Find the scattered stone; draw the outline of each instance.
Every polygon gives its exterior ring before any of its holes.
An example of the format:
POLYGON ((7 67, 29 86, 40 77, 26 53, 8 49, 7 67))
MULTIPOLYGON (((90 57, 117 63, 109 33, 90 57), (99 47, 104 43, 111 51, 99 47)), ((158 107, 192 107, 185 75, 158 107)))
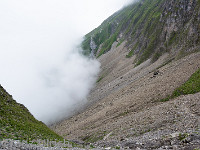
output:
POLYGON ((157 71, 154 72, 154 76, 158 75, 160 73, 158 69, 157 71))
POLYGON ((111 148, 112 147, 109 147, 105 148, 105 150, 110 150, 111 148))

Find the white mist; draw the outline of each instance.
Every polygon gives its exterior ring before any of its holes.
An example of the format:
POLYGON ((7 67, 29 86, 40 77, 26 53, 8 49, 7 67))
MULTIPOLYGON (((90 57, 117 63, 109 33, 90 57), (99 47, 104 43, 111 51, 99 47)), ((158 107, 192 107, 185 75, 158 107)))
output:
POLYGON ((0 84, 20 103, 24 104, 36 118, 45 122, 48 123, 59 120, 70 115, 74 108, 78 104, 86 103, 86 97, 96 80, 100 65, 96 60, 91 60, 83 56, 79 53, 80 49, 76 46, 81 43, 81 37, 82 37, 100 24, 106 18, 126 4, 132 1, 132 0, 74 0, 17 0, 1 0, 0 3, 0 64, 0 84))

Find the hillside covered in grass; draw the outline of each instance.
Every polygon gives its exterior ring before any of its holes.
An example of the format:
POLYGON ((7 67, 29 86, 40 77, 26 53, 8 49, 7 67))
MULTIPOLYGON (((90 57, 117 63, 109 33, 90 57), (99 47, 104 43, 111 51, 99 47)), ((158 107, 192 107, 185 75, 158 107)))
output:
POLYGON ((137 66, 149 58, 152 58, 152 61, 156 61, 163 53, 170 52, 174 54, 174 57, 180 57, 184 56, 188 54, 199 50, 200 38, 200 28, 199 23, 200 19, 199 15, 200 11, 200 0, 187 0, 183 1, 177 0, 139 0, 139 1, 117 12, 110 17, 106 20, 97 28, 92 31, 86 35, 82 45, 85 54, 89 54, 91 52, 90 43, 92 38, 96 45, 95 53, 97 58, 98 57, 110 50, 113 43, 118 41, 118 46, 124 41, 126 41, 126 46, 129 50, 129 54, 125 57, 129 58, 136 54, 138 58, 134 61, 137 66))
POLYGON ((34 117, 28 110, 25 106, 16 102, 12 97, 12 96, 7 93, 1 85, 0 87, 0 140, 5 139, 9 139, 28 140, 26 141, 37 139, 41 139, 62 140, 63 138, 58 135, 51 130, 42 122, 35 119, 34 117))
POLYGON ((194 94, 200 92, 200 69, 198 69, 185 83, 173 91, 172 95, 167 97, 167 98, 162 99, 160 100, 164 102, 174 98, 178 97, 182 95, 194 94))

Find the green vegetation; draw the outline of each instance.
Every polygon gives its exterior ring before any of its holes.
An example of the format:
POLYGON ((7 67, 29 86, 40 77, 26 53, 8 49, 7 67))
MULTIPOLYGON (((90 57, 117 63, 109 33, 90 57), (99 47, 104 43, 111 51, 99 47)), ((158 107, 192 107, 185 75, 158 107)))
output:
POLYGON ((198 69, 187 81, 173 92, 172 95, 165 98, 159 101, 164 102, 177 97, 181 95, 193 94, 199 92, 200 92, 200 69, 198 69))
POLYGON ((124 39, 121 39, 120 42, 119 41, 116 47, 120 46, 124 41, 124 39))
POLYGON ((198 69, 189 79, 188 81, 183 84, 183 85, 178 88, 173 92, 172 97, 177 97, 181 95, 193 94, 199 92, 200 92, 200 69, 198 69))
MULTIPOLYGON (((109 51, 112 45, 116 40, 123 28, 125 29, 127 23, 131 17, 132 13, 132 5, 131 5, 120 11, 111 16, 106 20, 97 28, 85 36, 85 40, 82 43, 82 47, 86 52, 91 51, 89 44, 90 42, 90 38, 92 35, 94 42, 97 44, 97 50, 102 43, 102 45, 99 55, 98 53, 98 57, 105 53, 105 52, 109 51)), ((118 42, 118 46, 122 43, 124 39, 122 38, 121 37, 119 44, 118 42)))
POLYGON ((177 34, 176 33, 174 30, 171 34, 170 38, 168 42, 168 46, 171 46, 174 42, 176 39, 177 34))
POLYGON ((134 52, 138 46, 138 43, 136 43, 132 49, 128 54, 127 56, 126 54, 126 58, 129 58, 133 56, 134 54, 134 52))
POLYGON ((170 63, 175 59, 173 58, 172 58, 168 60, 156 68, 156 70, 157 70, 170 63))
POLYGON ((102 47, 98 56, 98 57, 105 53, 107 51, 111 49, 112 44, 116 41, 117 37, 117 35, 115 34, 113 35, 107 40, 103 43, 102 47))
POLYGON ((120 38, 120 41, 117 46, 119 46, 128 36, 132 38, 127 43, 131 43, 136 40, 137 41, 135 45, 126 57, 128 58, 132 56, 134 53, 134 49, 137 48, 137 47, 141 50, 145 51, 138 60, 139 64, 148 58, 155 49, 156 43, 157 42, 158 42, 157 38, 159 38, 160 30, 160 26, 156 27, 154 26, 158 25, 161 14, 161 10, 159 6, 163 1, 164 0, 157 0, 151 1, 145 0, 142 5, 140 1, 127 7, 116 13, 103 22, 100 26, 85 36, 85 39, 82 44, 82 48, 86 51, 91 51, 89 45, 91 35, 96 44, 98 49, 101 44, 102 44, 102 46, 98 55, 96 56, 98 57, 110 50, 112 45, 119 37, 120 33, 123 33, 124 36, 120 38), (138 36, 137 38, 136 32, 138 31, 140 32, 140 36, 145 36, 148 40, 148 44, 147 48, 138 47, 140 43, 140 46, 143 41, 141 41, 137 40, 138 36))
POLYGON ((159 58, 161 55, 161 53, 157 52, 155 53, 154 53, 152 58, 152 62, 154 62, 159 59, 159 58))
POLYGON ((96 82, 97 83, 99 83, 104 77, 105 76, 100 76, 96 82))
POLYGON ((160 102, 165 102, 170 100, 171 96, 167 96, 166 98, 160 100, 160 102))
POLYGON ((132 49, 128 54, 127 56, 126 54, 126 58, 129 58, 133 56, 134 52, 132 49))
POLYGON ((125 112, 122 112, 113 117, 113 119, 116 118, 128 115, 130 113, 127 109, 125 112))
POLYGON ((31 141, 35 139, 48 139, 53 141, 54 140, 63 140, 63 138, 58 135, 51 130, 43 123, 42 122, 35 119, 28 110, 27 108, 13 100, 12 96, 7 93, 3 88, 4 87, 0 87, 0 139, 5 139, 9 138, 11 139, 22 140, 31 141))
POLYGON ((188 137, 189 135, 190 134, 184 133, 182 134, 181 132, 179 135, 179 140, 182 141, 188 137))
POLYGON ((92 149, 95 148, 94 145, 90 144, 90 148, 92 149))
POLYGON ((116 146, 115 149, 120 149, 120 146, 116 146))
POLYGON ((100 131, 96 133, 94 133, 94 134, 83 137, 81 137, 82 140, 87 143, 93 143, 100 140, 104 140, 102 139, 106 136, 107 132, 105 131, 100 131))
POLYGON ((124 116, 128 114, 129 112, 130 111, 126 111, 124 112, 119 114, 119 116, 124 116))

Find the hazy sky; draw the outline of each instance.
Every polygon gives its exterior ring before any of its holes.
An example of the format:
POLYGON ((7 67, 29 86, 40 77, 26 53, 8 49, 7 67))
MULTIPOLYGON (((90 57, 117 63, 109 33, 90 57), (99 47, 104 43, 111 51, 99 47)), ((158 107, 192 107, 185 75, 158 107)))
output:
POLYGON ((18 102, 24 104, 36 118, 47 123, 56 119, 59 119, 70 114, 70 112, 74 106, 78 103, 84 102, 89 91, 95 83, 97 74, 99 71, 100 64, 95 60, 90 60, 79 54, 78 51, 77 45, 79 45, 82 37, 93 29, 100 25, 102 21, 133 0, 0 0, 0 83, 14 98, 18 102))

